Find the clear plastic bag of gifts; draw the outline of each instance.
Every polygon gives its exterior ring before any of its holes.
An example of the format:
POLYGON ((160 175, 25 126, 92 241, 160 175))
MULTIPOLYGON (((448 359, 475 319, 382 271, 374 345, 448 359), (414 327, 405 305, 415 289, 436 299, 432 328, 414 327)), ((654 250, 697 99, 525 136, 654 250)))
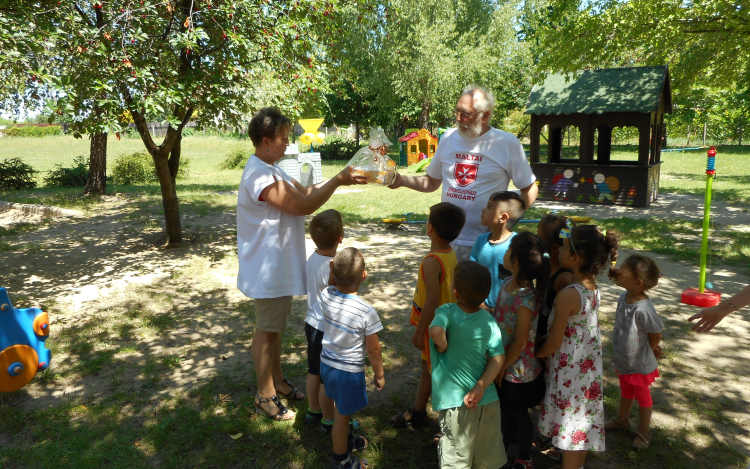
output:
POLYGON ((361 148, 347 164, 351 169, 352 174, 368 177, 367 183, 379 184, 388 186, 394 182, 397 172, 397 163, 387 156, 388 146, 393 144, 386 137, 384 131, 380 128, 372 128, 370 134, 370 140, 368 146, 361 148))

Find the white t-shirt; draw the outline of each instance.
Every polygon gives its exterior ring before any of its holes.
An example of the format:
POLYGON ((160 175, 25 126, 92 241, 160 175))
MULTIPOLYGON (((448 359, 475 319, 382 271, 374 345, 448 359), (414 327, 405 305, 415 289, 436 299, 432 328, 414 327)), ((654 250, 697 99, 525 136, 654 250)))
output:
POLYGON ((331 257, 321 255, 314 251, 307 261, 306 266, 307 288, 307 313, 305 322, 316 329, 323 330, 323 314, 321 306, 321 292, 329 286, 330 266, 331 257))
POLYGON ((507 190, 511 179, 517 188, 526 188, 536 180, 527 159, 521 142, 511 134, 491 127, 487 132, 475 139, 465 139, 454 128, 445 133, 426 172, 431 178, 442 180, 442 192, 441 201, 452 203, 466 210, 466 222, 460 235, 454 242, 459 245, 472 246, 479 235, 489 230, 480 224, 481 210, 487 203, 492 193, 507 190))
POLYGON ((366 348, 366 336, 372 335, 384 328, 374 308, 358 296, 341 293, 335 286, 330 286, 321 292, 321 304, 324 316, 323 328, 324 334, 322 345, 321 362, 333 368, 343 371, 356 373, 364 371, 366 348))
POLYGON ((261 299, 306 294, 305 261, 306 257, 305 242, 304 217, 287 214, 272 207, 261 198, 261 193, 265 188, 279 180, 283 180, 292 184, 292 179, 277 166, 268 165, 254 155, 249 158, 244 170, 239 188, 237 211, 237 229, 239 270, 237 282, 238 288, 249 298, 261 299))

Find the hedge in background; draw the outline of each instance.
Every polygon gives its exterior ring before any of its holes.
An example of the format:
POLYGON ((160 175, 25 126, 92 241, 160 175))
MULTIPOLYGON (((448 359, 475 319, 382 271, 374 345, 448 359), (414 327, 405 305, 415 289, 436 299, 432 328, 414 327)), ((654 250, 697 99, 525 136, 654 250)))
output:
MULTIPOLYGON (((321 160, 350 160, 359 149, 360 147, 356 145, 356 142, 352 140, 338 139, 333 139, 320 144, 316 144, 314 147, 315 151, 321 153, 321 160)), ((363 146, 367 143, 361 142, 363 146)))
POLYGON ((11 159, 6 159, 0 162, 0 190, 17 190, 32 189, 38 186, 33 176, 38 172, 29 165, 16 158, 11 159))
POLYGON ((219 168, 222 169, 240 169, 244 167, 247 161, 252 154, 252 152, 239 149, 237 149, 232 152, 220 163, 219 168))
MULTIPOLYGON (((157 182, 153 159, 147 152, 137 152, 132 154, 119 156, 116 160, 111 176, 114 183, 121 185, 130 185, 157 182)), ((187 177, 191 160, 184 158, 180 160, 178 173, 176 179, 182 179, 187 177)))
POLYGON ((64 135, 60 126, 47 126, 43 127, 33 126, 23 126, 21 127, 11 127, 0 130, 3 135, 9 137, 43 137, 47 136, 64 135))
POLYGON ((50 170, 44 178, 44 185, 50 187, 82 187, 86 185, 89 170, 86 156, 79 155, 73 159, 74 166, 69 168, 56 164, 54 169, 50 170))

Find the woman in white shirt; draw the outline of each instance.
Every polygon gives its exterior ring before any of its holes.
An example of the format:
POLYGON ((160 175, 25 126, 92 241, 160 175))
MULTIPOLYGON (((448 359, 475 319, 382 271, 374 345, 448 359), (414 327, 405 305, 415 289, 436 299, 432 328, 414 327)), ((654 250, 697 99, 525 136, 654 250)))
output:
POLYGON ((304 216, 313 213, 325 203, 340 185, 365 184, 366 178, 351 175, 348 167, 332 179, 314 186, 304 187, 281 170, 275 163, 283 158, 293 123, 276 108, 263 108, 250 121, 249 134, 255 148, 255 154, 250 157, 245 167, 239 189, 237 212, 238 257, 239 261, 238 287, 247 297, 255 299, 256 328, 251 349, 258 387, 255 403, 257 413, 278 420, 292 420, 295 413, 282 404, 277 395, 281 395, 289 400, 302 400, 306 397, 284 378, 281 369, 281 336, 286 326, 286 320, 291 311, 292 295, 306 295, 305 263, 306 259, 304 216))

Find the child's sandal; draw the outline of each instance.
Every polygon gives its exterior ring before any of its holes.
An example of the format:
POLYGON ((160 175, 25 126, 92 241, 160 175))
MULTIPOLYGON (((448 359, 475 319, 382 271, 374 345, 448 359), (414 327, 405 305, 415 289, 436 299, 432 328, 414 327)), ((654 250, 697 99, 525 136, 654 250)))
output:
POLYGON ((618 421, 618 420, 614 418, 607 422, 604 427, 605 431, 609 431, 630 430, 630 422, 623 423, 618 421))
POLYGON ((651 440, 651 436, 644 435, 641 431, 637 430, 635 431, 636 437, 633 442, 632 447, 637 450, 641 450, 646 449, 650 446, 651 440))
POLYGON ((350 432, 348 439, 348 450, 351 452, 360 451, 366 448, 369 444, 369 440, 363 436, 355 435, 350 432))
POLYGON ((368 469, 368 462, 364 459, 353 455, 349 453, 346 460, 340 462, 332 460, 330 465, 331 469, 368 469))
POLYGON ((405 412, 400 412, 400 411, 389 420, 390 425, 397 428, 403 428, 411 426, 414 427, 418 427, 426 425, 429 421, 426 410, 422 411, 416 411, 413 405, 406 411, 411 415, 408 421, 404 416, 405 412))
POLYGON ((552 446, 552 437, 546 438, 541 435, 537 433, 533 437, 531 449, 536 452, 542 452, 546 450, 552 446))

